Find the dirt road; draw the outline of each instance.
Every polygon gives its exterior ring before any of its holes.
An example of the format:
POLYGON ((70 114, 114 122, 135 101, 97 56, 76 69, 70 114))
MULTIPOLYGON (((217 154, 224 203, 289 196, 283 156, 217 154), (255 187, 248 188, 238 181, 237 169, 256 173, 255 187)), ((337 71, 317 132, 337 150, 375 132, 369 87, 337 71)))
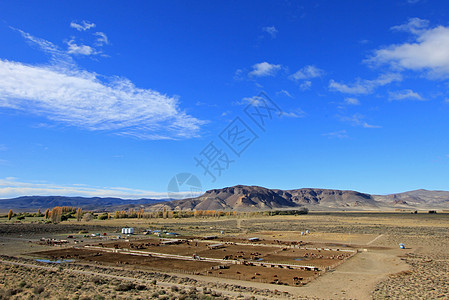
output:
POLYGON ((371 299, 370 293, 375 287, 376 283, 384 279, 390 274, 401 272, 409 269, 409 265, 402 261, 397 255, 398 254, 396 250, 385 251, 367 250, 369 251, 359 253, 334 271, 325 274, 306 286, 299 289, 298 294, 302 296, 313 296, 326 299, 337 299, 341 298, 360 299, 371 299))

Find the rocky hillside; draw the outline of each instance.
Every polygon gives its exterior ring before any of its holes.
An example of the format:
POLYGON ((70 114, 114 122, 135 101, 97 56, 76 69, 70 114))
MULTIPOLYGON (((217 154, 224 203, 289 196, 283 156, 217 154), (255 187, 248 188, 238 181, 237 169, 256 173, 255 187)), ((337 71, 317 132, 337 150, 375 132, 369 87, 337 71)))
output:
POLYGON ((308 188, 289 190, 269 189, 257 186, 248 186, 238 185, 232 187, 210 190, 201 196, 196 198, 178 200, 154 204, 150 208, 152 211, 165 209, 172 210, 229 210, 246 211, 280 209, 291 209, 301 207, 305 207, 312 210, 369 210, 392 209, 449 209, 449 192, 420 190, 388 195, 373 195, 347 190, 339 190, 308 188))
POLYGON ((307 188, 289 190, 269 189, 263 187, 238 185, 232 187, 210 190, 196 198, 169 201, 153 199, 125 200, 118 198, 95 198, 48 196, 33 196, 10 199, 0 199, 0 214, 12 209, 16 212, 25 211, 35 211, 39 208, 43 209, 58 206, 70 206, 81 207, 86 210, 105 211, 125 210, 131 208, 143 208, 150 211, 169 210, 228 210, 247 211, 281 209, 292 209, 303 207, 313 210, 361 210, 400 209, 449 209, 449 191, 436 191, 420 190, 388 195, 373 195, 347 190, 339 190, 307 188))
POLYGON ((449 191, 432 191, 421 189, 417 190, 401 193, 382 196, 378 195, 374 195, 373 198, 377 201, 384 203, 388 205, 392 205, 406 207, 426 208, 445 209, 449 209, 449 191))
POLYGON ((269 189, 257 186, 247 186, 237 185, 237 186, 211 190, 208 191, 200 197, 173 201, 156 204, 151 206, 151 210, 160 210, 165 208, 171 210, 231 210, 246 211, 296 208, 305 206, 309 208, 314 207, 325 207, 331 209, 375 209, 380 207, 379 203, 374 200, 371 195, 350 191, 319 189, 306 188, 302 189, 288 190, 269 189))

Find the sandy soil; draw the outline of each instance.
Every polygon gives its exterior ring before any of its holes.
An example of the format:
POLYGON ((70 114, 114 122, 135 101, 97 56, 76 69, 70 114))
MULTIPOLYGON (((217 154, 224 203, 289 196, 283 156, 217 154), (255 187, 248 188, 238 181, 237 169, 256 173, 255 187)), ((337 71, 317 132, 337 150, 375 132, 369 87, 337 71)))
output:
MULTIPOLYGON (((124 224, 140 228, 165 229, 187 235, 218 235, 221 230, 225 230, 225 235, 245 234, 241 238, 257 236, 262 238, 297 242, 301 240, 329 246, 345 245, 354 249, 367 249, 346 261, 332 272, 328 272, 304 286, 299 287, 269 284, 253 280, 247 281, 224 278, 178 274, 190 280, 197 280, 209 284, 225 286, 239 286, 255 290, 277 290, 276 298, 283 297, 333 299, 423 299, 449 298, 449 214, 428 214, 384 213, 313 213, 308 215, 298 216, 283 216, 241 219, 229 219, 149 220, 127 220, 93 221, 89 223, 89 228, 113 229, 112 233, 124 224), (310 230, 311 235, 301 236, 300 231, 310 230), (405 243, 406 249, 402 250, 398 248, 398 243, 405 243)), ((33 234, 20 237, 24 232, 19 227, 9 227, 5 230, 0 227, 0 252, 17 256, 18 248, 22 254, 49 248, 29 243, 27 239, 33 238, 33 234)), ((38 238, 43 234, 50 235, 54 228, 59 236, 64 233, 64 228, 56 226, 52 228, 40 228, 38 238)), ((84 224, 69 224, 74 228, 82 228, 84 224)))

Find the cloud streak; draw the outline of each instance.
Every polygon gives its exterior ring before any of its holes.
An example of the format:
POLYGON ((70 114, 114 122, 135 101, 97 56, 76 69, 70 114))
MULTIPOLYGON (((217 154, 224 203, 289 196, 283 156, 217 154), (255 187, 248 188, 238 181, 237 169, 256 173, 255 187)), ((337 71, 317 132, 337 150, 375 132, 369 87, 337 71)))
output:
POLYGON ((381 128, 381 126, 368 124, 365 120, 364 122, 364 116, 358 113, 355 114, 351 116, 346 116, 340 117, 340 120, 344 122, 348 122, 354 126, 366 128, 381 128))
POLYGON ((291 74, 291 79, 295 80, 299 80, 310 79, 320 77, 324 75, 325 73, 324 71, 312 65, 308 65, 295 72, 292 76, 291 74))
POLYGON ((108 82, 101 81, 96 74, 85 71, 77 71, 39 66, 26 65, 22 63, 0 60, 0 107, 12 108, 47 117, 51 120, 89 130, 104 130, 113 131, 118 134, 135 136, 146 139, 160 139, 189 138, 197 136, 200 126, 203 122, 181 111, 178 106, 178 100, 173 97, 169 97, 151 89, 141 89, 125 78, 115 78, 108 82))
MULTIPOLYGON (((36 195, 37 196, 72 196, 95 197, 117 197, 127 199, 152 198, 158 199, 167 198, 167 193, 156 192, 152 191, 119 187, 93 187, 80 184, 68 185, 59 185, 47 183, 32 183, 19 181, 15 178, 5 178, 0 180, 0 198, 10 198, 22 196, 36 195)), ((184 196, 182 192, 178 194, 180 198, 184 196)))
POLYGON ((87 21, 84 20, 78 23, 76 21, 72 21, 69 26, 79 31, 85 31, 95 27, 96 25, 97 24, 87 21))
POLYGON ((422 96, 410 89, 406 89, 404 90, 392 92, 389 92, 389 99, 390 101, 399 100, 399 101, 406 100, 416 100, 423 101, 425 100, 422 96))
POLYGON ((329 87, 331 90, 336 91, 343 93, 350 94, 369 94, 373 92, 377 87, 384 86, 396 81, 402 81, 402 76, 397 73, 389 73, 378 76, 380 77, 373 80, 365 80, 357 79, 355 83, 349 85, 347 84, 339 83, 333 80, 330 80, 329 87))
POLYGON ((277 36, 278 30, 274 27, 276 26, 266 26, 268 27, 263 27, 263 29, 262 30, 267 33, 273 38, 275 38, 277 36))
MULTIPOLYGON (((50 120, 67 125, 89 130, 102 130, 111 132, 118 135, 135 137, 141 139, 185 139, 199 136, 200 126, 206 122, 189 115, 179 108, 179 102, 177 98, 165 95, 153 90, 138 88, 129 79, 118 77, 106 78, 95 73, 79 70, 71 56, 50 42, 33 36, 19 29, 12 28, 20 33, 26 40, 51 56, 51 65, 32 65, 0 59, 0 107, 19 110, 32 114, 43 116, 50 120)), ((68 42, 73 46, 71 53, 87 55, 93 51, 68 42)))

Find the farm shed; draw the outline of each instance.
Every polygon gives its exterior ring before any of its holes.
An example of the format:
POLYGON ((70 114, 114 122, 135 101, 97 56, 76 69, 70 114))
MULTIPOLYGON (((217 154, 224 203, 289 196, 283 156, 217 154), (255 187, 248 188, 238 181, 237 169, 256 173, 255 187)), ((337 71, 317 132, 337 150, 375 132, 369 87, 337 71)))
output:
POLYGON ((134 232, 134 228, 122 228, 121 233, 124 234, 133 234, 134 232))
POLYGON ((219 249, 224 247, 224 245, 220 243, 218 244, 216 244, 208 245, 208 248, 212 250, 213 249, 219 249))

